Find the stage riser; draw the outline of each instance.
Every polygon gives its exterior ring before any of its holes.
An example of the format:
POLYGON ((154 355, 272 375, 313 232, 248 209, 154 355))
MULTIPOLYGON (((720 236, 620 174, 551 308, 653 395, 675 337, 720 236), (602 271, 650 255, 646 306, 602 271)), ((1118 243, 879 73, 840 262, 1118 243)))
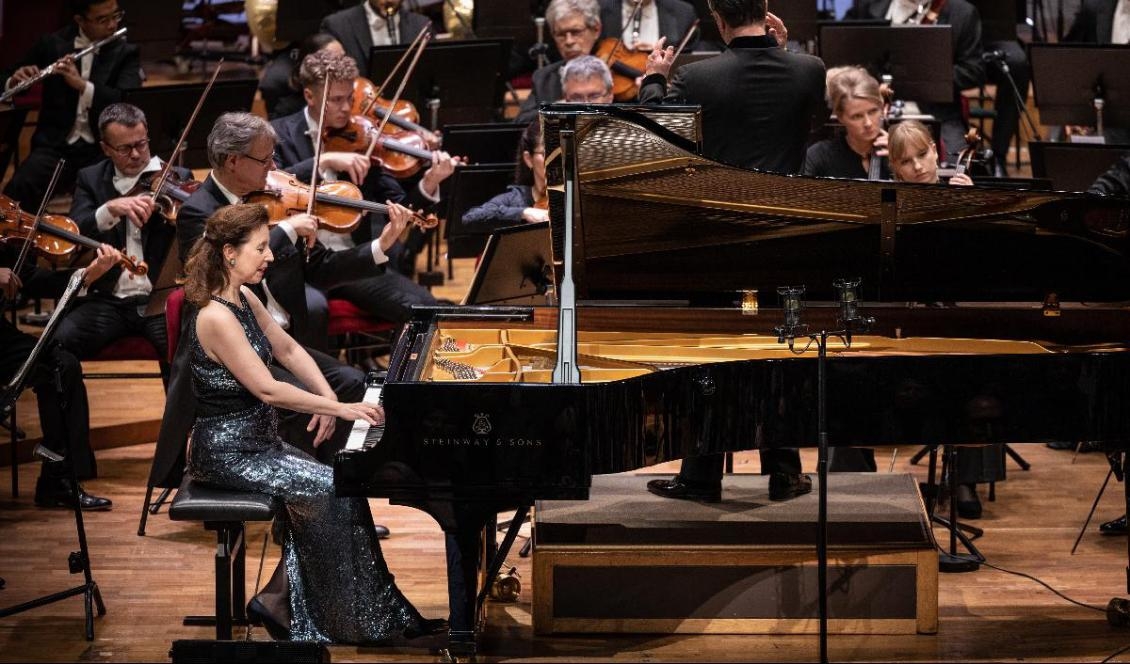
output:
MULTIPOLYGON (((680 548, 555 546, 534 548, 534 629, 537 634, 589 633, 653 633, 801 634, 818 632, 817 571, 814 548, 797 549, 777 547, 680 548)), ((829 553, 829 631, 842 634, 929 634, 937 632, 937 556, 934 548, 896 551, 831 549, 829 553)))

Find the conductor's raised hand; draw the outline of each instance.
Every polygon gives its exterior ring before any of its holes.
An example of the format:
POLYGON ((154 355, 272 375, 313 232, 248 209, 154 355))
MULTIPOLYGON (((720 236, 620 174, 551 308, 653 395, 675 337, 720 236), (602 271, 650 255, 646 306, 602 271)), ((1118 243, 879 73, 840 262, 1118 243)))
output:
POLYGON ((780 48, 786 48, 788 37, 788 31, 785 25, 781 19, 771 12, 767 12, 765 25, 768 34, 775 38, 780 48))
POLYGON ((648 56, 645 68, 645 76, 653 74, 661 74, 665 77, 669 78, 671 69, 675 59, 675 48, 671 46, 666 46, 666 37, 661 37, 656 43, 650 54, 648 56))

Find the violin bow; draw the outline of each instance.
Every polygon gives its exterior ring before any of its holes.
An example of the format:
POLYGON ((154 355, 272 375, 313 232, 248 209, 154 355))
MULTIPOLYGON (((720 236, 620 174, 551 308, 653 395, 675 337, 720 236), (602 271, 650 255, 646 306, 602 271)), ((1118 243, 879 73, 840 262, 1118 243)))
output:
POLYGON ((209 82, 203 91, 172 152, 169 159, 162 170, 152 190, 155 196, 162 192, 165 184, 171 174, 174 162, 178 155, 183 149, 185 141, 199 114, 205 101, 218 77, 225 60, 221 58, 209 82))
POLYGON ((395 94, 390 101, 389 112, 382 117, 380 123, 374 133, 374 137, 366 152, 366 158, 370 158, 377 144, 384 129, 393 113, 393 109, 400 98, 412 73, 421 55, 431 38, 430 33, 425 33, 419 46, 415 52, 411 62, 408 66, 404 76, 401 80, 395 94))
POLYGON ((53 174, 27 236, 12 270, 17 275, 21 272, 36 238, 40 224, 48 203, 57 185, 65 163, 65 159, 60 159, 57 163, 53 174))
MULTIPOLYGON (((625 27, 622 31, 615 44, 606 59, 606 64, 611 64, 613 61, 617 52, 623 44, 623 33, 629 28, 625 27)), ((633 23, 642 10, 643 0, 635 0, 635 6, 626 23, 627 24, 633 23)))
POLYGON ((418 46, 420 41, 429 33, 427 24, 419 32, 394 66, 389 72, 377 91, 373 99, 369 101, 367 106, 362 109, 361 115, 367 115, 397 72, 402 65, 418 46))
POLYGON ((696 18, 678 45, 673 56, 677 59, 689 42, 698 28, 700 21, 701 20, 696 18))

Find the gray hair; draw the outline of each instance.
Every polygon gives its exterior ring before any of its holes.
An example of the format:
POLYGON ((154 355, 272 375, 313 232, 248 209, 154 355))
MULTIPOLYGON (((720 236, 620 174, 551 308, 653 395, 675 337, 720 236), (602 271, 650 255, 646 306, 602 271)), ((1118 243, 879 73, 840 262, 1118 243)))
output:
POLYGON ((104 133, 107 126, 112 123, 120 124, 126 127, 134 127, 140 124, 148 127, 146 116, 141 109, 131 104, 118 102, 107 106, 100 114, 98 120, 99 133, 104 133))
POLYGON ((600 22, 600 8, 597 0, 552 0, 545 11, 545 17, 551 33, 557 21, 575 13, 581 14, 587 27, 594 29, 600 22))
POLYGON ((277 141, 276 132, 270 124, 261 117, 245 112, 228 112, 220 116, 216 121, 208 137, 207 144, 207 155, 212 168, 217 169, 222 167, 228 156, 248 154, 251 146, 257 139, 265 137, 277 141))
POLYGON ((561 67, 560 71, 562 86, 569 80, 584 80, 594 77, 601 78, 606 91, 611 91, 613 84, 612 74, 607 64, 601 58, 591 55, 583 55, 568 61, 561 67))

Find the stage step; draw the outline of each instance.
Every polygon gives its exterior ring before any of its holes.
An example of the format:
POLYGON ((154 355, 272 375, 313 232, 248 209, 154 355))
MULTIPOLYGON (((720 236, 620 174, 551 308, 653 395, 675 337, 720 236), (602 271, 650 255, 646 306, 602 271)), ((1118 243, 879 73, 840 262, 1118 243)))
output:
MULTIPOLYGON (((540 501, 535 508, 533 624, 536 633, 725 633, 738 634, 815 633, 818 629, 817 565, 815 547, 818 490, 790 501, 770 502, 767 477, 739 473, 724 478, 723 503, 709 504, 660 498, 647 492, 646 484, 654 475, 596 476, 589 501, 540 501)), ((907 474, 835 473, 829 479, 829 632, 834 633, 873 634, 936 633, 938 554, 915 479, 907 474)))

